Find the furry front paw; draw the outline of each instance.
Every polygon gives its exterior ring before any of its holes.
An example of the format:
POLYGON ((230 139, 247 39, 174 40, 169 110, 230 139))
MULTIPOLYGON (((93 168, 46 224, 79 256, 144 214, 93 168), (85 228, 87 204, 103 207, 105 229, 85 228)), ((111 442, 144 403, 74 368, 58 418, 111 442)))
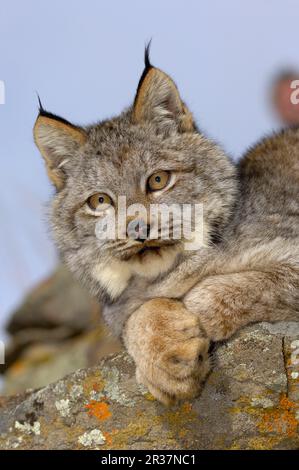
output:
POLYGON ((127 326, 127 346, 136 363, 136 375, 138 382, 146 386, 155 398, 166 404, 172 403, 178 400, 193 398, 199 394, 202 382, 206 377, 210 368, 210 364, 208 355, 209 341, 203 334, 197 318, 186 310, 180 302, 164 299, 156 299, 148 302, 140 308, 134 317, 129 319, 127 326))

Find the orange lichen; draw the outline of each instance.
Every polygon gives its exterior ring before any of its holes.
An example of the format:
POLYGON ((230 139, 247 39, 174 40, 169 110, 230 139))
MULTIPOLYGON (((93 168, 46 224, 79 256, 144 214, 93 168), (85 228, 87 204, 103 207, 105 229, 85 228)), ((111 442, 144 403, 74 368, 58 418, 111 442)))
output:
POLYGON ((26 364, 20 360, 19 361, 15 361, 10 367, 10 373, 17 374, 22 371, 26 369, 26 364))
POLYGON ((192 410, 192 403, 185 402, 182 406, 182 411, 185 412, 190 413, 192 410))
MULTIPOLYGON (((108 439, 110 442, 106 441, 106 446, 102 449, 115 449, 119 450, 123 449, 127 449, 132 439, 141 438, 146 436, 153 423, 149 417, 143 415, 143 418, 138 418, 138 422, 131 421, 125 428, 121 429, 115 429, 111 431, 108 435, 108 439)), ((104 432, 104 436, 106 437, 106 433, 104 432)))
POLYGON ((110 412, 108 404, 104 402, 99 402, 94 400, 89 403, 89 404, 85 405, 85 408, 89 410, 88 412, 89 416, 93 416, 100 420, 105 420, 111 417, 111 412, 110 412))
POLYGON ((112 438, 111 434, 107 432, 103 432, 104 438, 105 436, 105 441, 107 446, 111 446, 112 444, 112 438))
POLYGON ((102 386, 98 383, 94 383, 93 385, 92 383, 92 387, 93 391, 98 392, 102 390, 102 386))
POLYGON ((293 437, 297 435, 298 420, 296 419, 295 414, 298 409, 298 404, 292 401, 283 393, 280 398, 279 407, 264 412, 258 425, 260 431, 264 433, 274 433, 282 435, 285 435, 289 437, 293 437))
POLYGON ((165 410, 161 415, 157 417, 157 422, 162 426, 164 430, 164 434, 165 438, 172 442, 174 442, 184 448, 187 444, 189 440, 192 435, 194 428, 197 424, 200 418, 197 414, 193 409, 191 403, 184 403, 179 406, 169 409, 165 410))
POLYGON ((163 414, 158 417, 161 422, 162 423, 166 424, 170 427, 170 431, 176 435, 185 425, 191 422, 198 420, 198 416, 192 409, 192 405, 189 403, 184 403, 175 409, 169 409, 164 411, 163 414))
POLYGON ((280 395, 279 403, 270 408, 262 408, 253 406, 250 400, 245 397, 241 397, 237 402, 237 406, 229 409, 229 413, 246 413, 254 416, 258 419, 257 424, 259 431, 263 434, 277 434, 280 438, 291 437, 298 437, 298 419, 295 417, 299 409, 299 404, 290 400, 284 393, 280 395))
POLYGON ((81 382, 84 392, 85 395, 89 395, 92 392, 99 392, 103 390, 105 385, 105 381, 103 380, 100 372, 99 371, 95 371, 91 376, 86 377, 86 379, 81 382))

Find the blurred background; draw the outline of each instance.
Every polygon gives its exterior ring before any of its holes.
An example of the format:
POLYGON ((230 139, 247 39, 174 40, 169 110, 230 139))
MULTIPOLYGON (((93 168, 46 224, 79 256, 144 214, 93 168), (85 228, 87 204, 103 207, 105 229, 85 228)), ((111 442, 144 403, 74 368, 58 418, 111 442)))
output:
POLYGON ((120 347, 117 343, 106 344, 107 333, 99 322, 100 306, 74 283, 64 268, 58 267, 58 259, 47 225, 47 205, 52 191, 40 156, 33 143, 32 129, 37 113, 37 91, 45 108, 75 123, 86 124, 118 113, 131 102, 143 67, 144 44, 152 37, 151 61, 172 75, 179 87, 182 96, 194 113, 200 128, 217 141, 236 159, 260 137, 282 126, 299 123, 298 106, 290 105, 290 82, 299 78, 299 5, 298 0, 252 0, 246 3, 235 0, 176 0, 152 1, 54 0, 48 3, 35 0, 0 0, 0 80, 5 91, 5 102, 0 105, 0 208, 1 220, 0 243, 0 339, 7 345, 7 362, 1 369, 6 375, 6 391, 10 393, 27 387, 40 385, 73 368, 91 363, 102 354, 120 347), (59 349, 60 367, 56 366, 59 349), (34 371, 29 379, 28 370, 34 371), (7 336, 6 323, 11 336, 7 336))

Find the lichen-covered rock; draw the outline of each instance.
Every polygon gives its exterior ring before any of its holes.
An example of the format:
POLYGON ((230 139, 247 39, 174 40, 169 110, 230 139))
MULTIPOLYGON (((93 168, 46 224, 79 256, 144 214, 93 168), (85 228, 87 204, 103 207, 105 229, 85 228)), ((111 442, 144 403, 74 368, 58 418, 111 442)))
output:
POLYGON ((145 390, 135 383, 134 364, 125 353, 106 358, 96 367, 78 371, 45 388, 16 397, 0 399, 0 449, 293 449, 299 447, 299 435, 298 431, 299 411, 298 391, 299 383, 299 335, 294 324, 282 324, 273 332, 268 324, 262 324, 246 328, 230 341, 219 346, 214 353, 214 368, 207 381, 199 399, 167 408, 160 404, 145 390))

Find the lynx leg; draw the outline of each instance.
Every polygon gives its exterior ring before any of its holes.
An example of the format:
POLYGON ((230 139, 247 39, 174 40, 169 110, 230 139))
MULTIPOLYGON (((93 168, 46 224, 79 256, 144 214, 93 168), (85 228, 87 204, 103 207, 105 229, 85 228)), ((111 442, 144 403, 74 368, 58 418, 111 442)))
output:
POLYGON ((214 341, 218 341, 228 338, 240 328, 252 322, 265 321, 273 322, 283 320, 290 320, 299 319, 299 272, 291 266, 280 266, 274 270, 270 270, 266 272, 252 271, 212 276, 207 278, 190 291, 184 299, 184 304, 189 311, 198 315, 201 323, 205 330, 208 337, 214 341))

